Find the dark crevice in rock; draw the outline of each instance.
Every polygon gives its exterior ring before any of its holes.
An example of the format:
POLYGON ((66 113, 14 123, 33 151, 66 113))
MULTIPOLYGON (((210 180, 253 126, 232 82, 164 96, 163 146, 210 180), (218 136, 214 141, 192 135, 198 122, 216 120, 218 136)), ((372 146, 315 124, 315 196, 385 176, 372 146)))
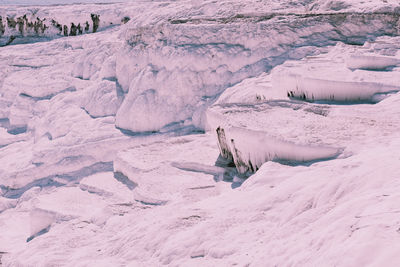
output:
POLYGON ((125 185, 131 190, 132 190, 137 187, 137 184, 130 180, 127 176, 120 172, 114 172, 114 178, 118 181, 125 185))
POLYGON ((117 82, 117 78, 115 77, 106 77, 102 79, 105 80, 113 82, 117 82))
POLYGON ((136 200, 136 202, 137 202, 144 205, 151 206, 162 206, 166 204, 168 202, 166 201, 158 201, 158 200, 153 202, 142 200, 136 200))
POLYGON ((197 255, 191 256, 192 259, 201 258, 205 257, 205 255, 201 254, 202 255, 197 255))
POLYGON ((14 199, 20 198, 22 194, 28 190, 34 187, 39 187, 41 188, 53 186, 57 187, 65 185, 57 181, 57 177, 58 178, 65 180, 69 182, 78 181, 83 178, 96 173, 103 172, 108 172, 113 170, 113 162, 98 162, 91 165, 82 168, 78 170, 72 171, 67 173, 55 174, 36 180, 20 188, 12 188, 1 185, 0 186, 3 192, 3 197, 14 199))
POLYGON ((233 159, 232 153, 230 151, 226 142, 226 138, 224 129, 220 127, 219 126, 216 130, 217 133, 218 143, 220 151, 222 157, 228 160, 232 161, 233 159))
POLYGON ((87 81, 91 79, 87 78, 85 79, 81 76, 77 76, 73 77, 78 79, 87 81))
POLYGON ((47 187, 54 186, 58 187, 64 185, 60 183, 53 180, 53 178, 56 178, 55 174, 54 176, 38 179, 21 188, 15 189, 16 188, 11 188, 1 185, 0 186, 0 187, 4 193, 3 192, 3 197, 14 199, 16 199, 20 198, 23 194, 23 193, 32 188, 37 186, 41 188, 47 187))
POLYGON ((248 173, 253 173, 258 170, 258 166, 254 165, 254 167, 250 160, 246 163, 242 158, 241 152, 236 148, 234 139, 232 139, 230 140, 233 150, 231 152, 233 156, 233 160, 235 165, 238 170, 243 170, 239 172, 245 175, 248 173), (253 171, 250 170, 253 169, 253 171), (251 169, 250 167, 251 165, 251 169))
POLYGON ((48 100, 49 100, 55 96, 59 94, 61 94, 67 92, 75 92, 76 90, 77 89, 73 86, 72 86, 65 89, 55 93, 40 97, 31 96, 31 95, 24 93, 20 93, 19 96, 29 98, 35 101, 48 100))
POLYGON ((122 129, 124 128, 115 127, 119 130, 125 135, 130 136, 147 136, 159 133, 160 132, 155 131, 139 132, 135 132, 128 129, 122 129))
POLYGON ((191 18, 169 19, 169 23, 174 24, 204 24, 215 23, 220 24, 239 23, 243 23, 248 22, 253 23, 262 22, 270 20, 274 18, 282 18, 307 19, 311 18, 319 20, 329 19, 336 25, 340 25, 344 23, 349 18, 357 19, 361 21, 366 21, 372 17, 377 16, 390 18, 396 21, 399 20, 400 13, 394 12, 372 12, 368 13, 358 12, 336 12, 334 13, 310 13, 306 14, 290 13, 280 13, 252 14, 237 14, 229 17, 211 18, 213 17, 205 18, 191 18))
POLYGON ((81 107, 82 110, 86 112, 85 113, 91 117, 93 119, 99 118, 98 117, 91 115, 88 110, 84 107, 81 107))
POLYGON ((14 135, 22 134, 27 132, 27 125, 24 125, 20 126, 9 126, 7 130, 8 133, 14 135))
POLYGON ((24 68, 38 69, 42 68, 49 67, 52 65, 47 65, 33 66, 29 65, 17 64, 11 64, 13 65, 9 65, 13 67, 24 68))
POLYGON ((49 232, 51 226, 49 224, 49 226, 43 229, 37 233, 27 238, 26 242, 29 242, 35 238, 44 234, 48 232, 49 232))
POLYGON ((191 125, 185 126, 183 125, 183 121, 178 121, 180 122, 173 122, 163 127, 158 131, 149 131, 137 132, 122 128, 116 126, 116 129, 120 130, 124 135, 137 137, 140 136, 158 135, 177 136, 187 135, 194 134, 200 134, 205 133, 204 130, 195 127, 195 126, 191 125))
POLYGON ((115 78, 116 87, 117 97, 118 99, 122 101, 123 99, 124 101, 125 96, 125 92, 124 92, 122 87, 120 83, 119 84, 118 79, 115 78))
POLYGON ((215 188, 215 185, 211 185, 209 186, 202 186, 189 188, 187 189, 191 190, 199 190, 206 189, 215 188))
POLYGON ((115 117, 115 115, 111 115, 95 116, 90 114, 88 110, 84 107, 81 107, 82 110, 86 112, 85 113, 89 115, 92 119, 102 118, 111 117, 115 117))

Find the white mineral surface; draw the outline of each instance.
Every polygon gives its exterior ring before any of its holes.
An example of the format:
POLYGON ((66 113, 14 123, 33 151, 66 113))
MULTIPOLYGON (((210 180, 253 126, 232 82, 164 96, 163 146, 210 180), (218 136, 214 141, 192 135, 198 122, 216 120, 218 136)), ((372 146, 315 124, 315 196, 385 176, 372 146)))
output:
POLYGON ((396 0, 300 0, 222 0, 132 1, 0 0, 0 265, 11 266, 400 266, 400 248, 400 3, 396 0))

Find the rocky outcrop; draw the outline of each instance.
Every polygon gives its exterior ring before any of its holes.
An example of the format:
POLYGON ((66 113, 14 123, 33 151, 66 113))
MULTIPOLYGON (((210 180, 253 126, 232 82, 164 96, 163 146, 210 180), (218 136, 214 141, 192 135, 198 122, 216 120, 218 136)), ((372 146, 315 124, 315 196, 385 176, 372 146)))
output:
POLYGON ((354 153, 357 148, 365 146, 364 140, 383 131, 394 132, 399 122, 396 116, 385 117, 381 115, 379 102, 393 96, 400 91, 399 56, 396 51, 399 47, 397 38, 380 38, 379 42, 366 45, 357 49, 353 46, 339 44, 328 53, 299 60, 288 61, 276 67, 268 74, 254 79, 254 83, 248 82, 227 89, 213 106, 207 110, 207 121, 210 129, 216 134, 221 157, 233 161, 239 173, 254 173, 267 161, 283 162, 290 165, 307 164, 322 160, 333 159, 341 154, 345 157, 354 153), (249 90, 256 83, 264 85, 255 89, 249 90), (367 103, 377 105, 356 105, 367 103))
MULTIPOLYGON (((378 36, 385 35, 394 36, 399 35, 399 14, 395 12, 360 13, 356 12, 293 14, 277 13, 259 14, 236 14, 229 16, 204 16, 170 19, 148 26, 131 23, 125 33, 126 45, 117 58, 117 78, 127 96, 117 114, 116 123, 118 127, 135 132, 160 130, 166 125, 191 119, 197 127, 203 128, 202 110, 209 105, 227 88, 249 77, 253 77, 265 72, 289 59, 298 59, 317 52, 317 47, 331 46, 339 42, 354 45, 360 45, 369 40, 373 40, 378 36), (174 101, 177 97, 181 101, 174 101)), ((291 88, 292 94, 298 95, 291 88)))

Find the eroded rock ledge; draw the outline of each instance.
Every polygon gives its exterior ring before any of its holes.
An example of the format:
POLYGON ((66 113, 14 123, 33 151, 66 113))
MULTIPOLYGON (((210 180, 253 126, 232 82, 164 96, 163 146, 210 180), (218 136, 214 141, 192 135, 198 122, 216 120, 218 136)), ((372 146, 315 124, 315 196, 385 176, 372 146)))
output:
POLYGON ((243 83, 226 90, 215 104, 207 110, 207 121, 212 131, 216 133, 221 156, 234 162, 239 173, 255 173, 265 161, 276 161, 288 164, 307 164, 318 161, 348 156, 355 152, 356 147, 362 147, 363 141, 382 131, 394 131, 399 124, 397 116, 380 116, 380 101, 387 101, 400 90, 400 55, 396 49, 388 49, 395 40, 382 38, 379 42, 366 45, 357 49, 352 46, 342 44, 330 49, 329 53, 307 58, 300 61, 289 61, 273 69, 271 73, 255 79, 254 84, 264 84, 251 90, 252 85, 243 83))

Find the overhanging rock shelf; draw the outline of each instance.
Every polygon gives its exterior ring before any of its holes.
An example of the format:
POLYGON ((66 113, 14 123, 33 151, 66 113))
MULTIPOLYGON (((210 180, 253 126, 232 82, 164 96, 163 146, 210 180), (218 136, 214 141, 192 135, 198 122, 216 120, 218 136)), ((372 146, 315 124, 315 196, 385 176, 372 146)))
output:
POLYGON ((394 101, 400 97, 396 93, 400 90, 399 53, 385 50, 385 46, 380 42, 376 44, 367 44, 357 50, 353 47, 341 44, 333 48, 330 52, 298 61, 289 61, 277 67, 269 74, 254 78, 254 82, 247 81, 226 90, 215 104, 207 110, 207 121, 210 128, 216 134, 221 155, 225 158, 233 160, 239 173, 253 173, 266 161, 277 161, 289 163, 310 162, 348 156, 360 149, 366 137, 374 134, 378 136, 389 130, 399 126, 398 116, 381 117, 379 101, 394 101), (246 88, 249 95, 243 93, 246 88), (386 98, 392 94, 394 98, 386 98))

